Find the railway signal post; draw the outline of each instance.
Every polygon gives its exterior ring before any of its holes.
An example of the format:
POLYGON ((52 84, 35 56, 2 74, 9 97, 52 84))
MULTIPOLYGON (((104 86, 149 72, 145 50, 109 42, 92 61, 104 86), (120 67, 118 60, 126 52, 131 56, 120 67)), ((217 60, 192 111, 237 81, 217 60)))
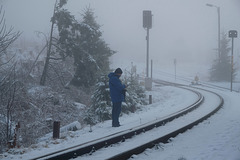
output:
POLYGON ((146 64, 146 74, 145 83, 145 87, 147 90, 151 90, 152 88, 152 80, 153 79, 149 78, 149 29, 153 28, 152 27, 152 16, 151 11, 147 10, 144 10, 143 13, 143 28, 147 30, 147 34, 146 38, 147 42, 147 49, 146 64))
POLYGON ((233 54, 234 42, 234 38, 237 38, 237 31, 235 30, 230 30, 229 33, 229 38, 232 38, 232 46, 231 51, 232 49, 231 56, 231 91, 232 93, 232 89, 233 75, 233 54))

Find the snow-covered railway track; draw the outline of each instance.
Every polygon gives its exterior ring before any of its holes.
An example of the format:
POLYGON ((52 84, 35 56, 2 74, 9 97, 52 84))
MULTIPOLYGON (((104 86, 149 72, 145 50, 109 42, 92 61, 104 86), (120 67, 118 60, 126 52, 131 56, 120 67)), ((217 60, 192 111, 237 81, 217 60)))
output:
MULTIPOLYGON (((158 120, 154 121, 135 127, 115 133, 92 141, 82 144, 69 148, 53 153, 39 157, 33 159, 68 159, 77 157, 82 156, 78 159, 90 159, 98 157, 98 159, 128 159, 131 155, 140 153, 146 149, 152 147, 156 144, 162 142, 167 142, 171 137, 175 137, 177 134, 181 133, 207 118, 217 110, 219 109, 223 102, 223 100, 217 95, 220 101, 218 107, 204 116, 197 120, 193 122, 191 120, 190 124, 186 125, 177 129, 173 129, 171 132, 169 131, 162 132, 164 128, 169 128, 166 126, 171 126, 171 123, 175 124, 173 123, 186 116, 181 116, 195 109, 202 103, 204 99, 201 93, 195 90, 191 91, 198 95, 197 101, 191 105, 177 112, 158 120), (144 135, 148 135, 149 138, 152 131, 154 132, 156 129, 160 129, 160 132, 155 133, 161 133, 161 136, 158 134, 149 139, 147 137, 145 142, 141 144, 137 143, 139 140, 131 143, 132 139, 140 138, 144 135), (132 146, 131 148, 125 147, 122 148, 126 148, 119 154, 119 146, 118 148, 119 142, 125 141, 124 143, 120 143, 122 145, 132 146), (107 154, 104 154, 104 150, 113 150, 111 155, 107 154), (91 153, 98 149, 102 149, 96 152, 90 156, 91 153), (104 155, 108 155, 107 157, 103 157, 104 155), (129 143, 135 145, 128 145, 129 143), (102 153, 100 156, 98 152, 102 153), (162 133, 166 133, 163 136, 162 133), (138 134, 140 136, 134 136, 138 134)), ((186 89, 191 90, 189 87, 183 87, 186 89)))
MULTIPOLYGON (((175 137, 179 134, 184 132, 189 129, 190 129, 199 123, 205 120, 215 113, 220 109, 224 102, 222 97, 216 93, 206 90, 197 88, 193 88, 194 90, 198 90, 204 97, 204 103, 203 103, 195 110, 188 114, 168 123, 167 124, 152 131, 148 133, 148 135, 144 137, 143 135, 141 138, 141 144, 137 143, 140 139, 135 138, 135 146, 130 147, 126 147, 130 144, 126 144, 124 148, 128 148, 124 150, 126 151, 121 151, 121 153, 115 155, 108 158, 103 158, 108 160, 113 159, 127 159, 131 157, 132 155, 141 153, 148 148, 152 148, 160 143, 164 143, 168 141, 173 137, 175 137), (145 143, 143 139, 147 139, 145 141, 145 143)), ((186 87, 182 86, 184 88, 190 88, 186 86, 184 86, 186 87)), ((100 158, 100 155, 96 155, 99 156, 100 158)))

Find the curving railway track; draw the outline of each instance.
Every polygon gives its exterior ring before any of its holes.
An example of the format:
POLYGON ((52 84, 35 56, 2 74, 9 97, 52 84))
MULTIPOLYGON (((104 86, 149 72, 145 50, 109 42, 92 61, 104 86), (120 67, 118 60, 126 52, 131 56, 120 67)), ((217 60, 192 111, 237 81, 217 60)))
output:
POLYGON ((194 93, 198 97, 194 103, 176 112, 169 115, 144 124, 114 133, 107 136, 103 137, 81 144, 59 151, 34 158, 32 159, 48 159, 59 160, 75 158, 78 159, 126 159, 130 158, 133 154, 138 154, 144 151, 145 149, 154 147, 160 143, 167 143, 171 138, 176 136, 181 133, 189 129, 208 118, 219 110, 223 104, 223 100, 221 96, 216 93, 198 88, 180 85, 163 81, 157 81, 154 83, 161 85, 169 85, 180 88, 184 89, 189 90, 194 93))

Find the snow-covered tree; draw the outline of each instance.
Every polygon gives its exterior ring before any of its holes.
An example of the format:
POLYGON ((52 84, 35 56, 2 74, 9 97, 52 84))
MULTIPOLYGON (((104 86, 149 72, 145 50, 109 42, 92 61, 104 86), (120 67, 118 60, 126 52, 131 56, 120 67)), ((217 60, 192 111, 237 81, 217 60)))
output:
POLYGON ((135 70, 134 71, 132 67, 131 71, 125 71, 124 84, 126 84, 128 85, 126 94, 125 101, 122 105, 122 111, 126 113, 130 112, 134 112, 142 105, 146 104, 146 97, 144 89, 139 83, 138 81, 138 77, 135 70))
POLYGON ((59 34, 58 45, 58 51, 62 57, 71 56, 74 58, 75 71, 74 76, 71 83, 77 86, 84 86, 88 87, 94 85, 96 81, 98 76, 102 74, 104 71, 109 70, 109 57, 115 53, 111 50, 102 38, 102 34, 100 30, 100 24, 99 26, 95 20, 93 11, 89 8, 87 8, 83 15, 83 19, 82 22, 78 22, 73 15, 70 14, 70 12, 62 8, 58 8, 53 18, 54 18, 58 27, 59 34))
POLYGON ((93 124, 97 122, 98 121, 103 121, 111 119, 111 103, 109 86, 108 81, 109 80, 106 74, 104 75, 102 75, 98 80, 98 81, 95 86, 95 90, 93 95, 92 96, 92 104, 87 112, 87 114, 85 117, 85 121, 90 124, 93 124), (93 121, 95 120, 94 118, 95 116, 97 121, 93 121))
MULTIPOLYGON (((231 48, 229 47, 229 43, 230 39, 227 38, 227 34, 226 33, 222 33, 221 45, 220 52, 220 59, 218 59, 214 60, 212 67, 210 70, 210 80, 213 81, 230 81, 231 77, 231 66, 232 68, 231 61, 231 57, 230 52, 231 48)), ((234 67, 233 72, 233 79, 235 78, 236 74, 236 70, 234 67)))
POLYGON ((0 129, 0 154, 2 150, 2 149, 10 139, 12 134, 12 113, 14 110, 14 104, 18 103, 19 97, 18 91, 20 90, 22 84, 20 84, 18 80, 16 78, 16 65, 14 64, 10 64, 10 62, 13 57, 14 56, 10 56, 10 59, 4 57, 8 57, 8 53, 7 50, 12 43, 20 36, 20 32, 14 32, 14 28, 13 27, 7 28, 6 23, 4 15, 3 7, 1 5, 0 10, 0 129))
MULTIPOLYGON (((51 76, 50 69, 51 68, 57 74, 58 70, 55 70, 53 66, 52 61, 54 61, 65 60, 67 56, 70 56, 67 53, 65 56, 64 52, 66 52, 66 50, 64 51, 59 45, 58 38, 54 37, 53 36, 54 30, 54 26, 57 24, 59 28, 69 27, 70 24, 72 19, 74 19, 74 17, 70 15, 70 13, 65 9, 63 7, 67 2, 67 0, 60 0, 58 1, 56 0, 56 4, 55 2, 53 17, 51 18, 51 22, 52 22, 49 40, 46 38, 47 53, 46 56, 44 67, 41 77, 40 81, 40 85, 45 85, 46 81, 46 78, 51 76)), ((68 32, 62 32, 67 36, 68 36, 68 32)))
POLYGON ((20 32, 14 32, 14 28, 13 27, 7 28, 5 19, 4 15, 4 11, 2 6, 0 6, 0 68, 4 65, 10 61, 6 60, 3 60, 2 58, 6 53, 7 48, 20 36, 20 32))

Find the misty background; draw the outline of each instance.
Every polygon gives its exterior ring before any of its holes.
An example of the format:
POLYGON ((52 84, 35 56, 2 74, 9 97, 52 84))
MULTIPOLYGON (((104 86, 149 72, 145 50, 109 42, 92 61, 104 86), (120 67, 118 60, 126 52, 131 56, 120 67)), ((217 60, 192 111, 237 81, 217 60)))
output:
MULTIPOLYGON (((111 119, 111 104, 109 94, 107 71, 121 67, 124 73, 122 77, 123 84, 128 84, 127 98, 122 110, 124 114, 132 113, 138 110, 145 103, 146 97, 143 87, 144 83, 137 78, 146 76, 146 38, 147 32, 143 27, 143 10, 151 10, 153 17, 153 24, 150 30, 150 60, 153 60, 153 79, 155 75, 174 78, 174 60, 177 59, 177 75, 175 80, 186 79, 189 84, 193 82, 194 77, 198 76, 201 82, 210 80, 214 83, 222 82, 229 86, 231 68, 229 47, 231 47, 231 39, 225 35, 221 42, 221 56, 218 60, 218 13, 216 7, 210 7, 206 5, 208 3, 221 8, 221 32, 227 35, 229 30, 236 30, 240 33, 240 0, 132 0, 71 0, 65 5, 66 0, 62 0, 54 7, 56 0, 0 0, 1 9, 0 17, 5 17, 3 22, 0 18, 1 35, 0 68, 0 99, 0 129, 0 145, 0 153, 5 152, 7 148, 13 146, 5 146, 9 140, 17 141, 17 136, 13 136, 14 126, 20 122, 22 126, 20 132, 22 144, 26 146, 38 143, 38 138, 52 131, 52 125, 54 121, 61 121, 61 126, 69 125, 76 122, 83 127, 111 119), (51 26, 54 8, 56 9, 54 31, 50 38, 51 26), (109 56, 112 64, 109 67, 109 56), (49 38, 54 41, 49 42, 49 38)), ((234 39, 234 85, 239 92, 240 72, 240 37, 234 39)))
MULTIPOLYGON (((238 38, 234 38, 234 60, 239 67, 240 53, 240 23, 239 19, 240 15, 240 0, 174 0, 82 0, 68 0, 67 9, 78 18, 80 19, 84 9, 89 6, 93 9, 96 17, 96 21, 102 26, 103 37, 111 49, 118 52, 112 58, 112 63, 117 63, 120 67, 126 63, 122 61, 145 63, 146 59, 146 31, 142 26, 142 10, 151 10, 153 17, 153 26, 150 30, 150 59, 153 59, 153 63, 163 67, 169 66, 173 67, 174 58, 176 58, 178 65, 186 65, 192 68, 196 67, 196 74, 200 66, 205 66, 206 69, 210 68, 212 61, 217 58, 218 36, 218 29, 217 8, 206 6, 207 3, 220 7, 221 23, 221 32, 228 33, 229 30, 238 30, 238 38)), ((41 39, 36 36, 35 31, 40 31, 49 35, 51 25, 50 20, 53 14, 55 0, 2 0, 1 2, 5 11, 5 15, 7 26, 13 26, 15 29, 23 32, 20 39, 37 43, 41 39)))

